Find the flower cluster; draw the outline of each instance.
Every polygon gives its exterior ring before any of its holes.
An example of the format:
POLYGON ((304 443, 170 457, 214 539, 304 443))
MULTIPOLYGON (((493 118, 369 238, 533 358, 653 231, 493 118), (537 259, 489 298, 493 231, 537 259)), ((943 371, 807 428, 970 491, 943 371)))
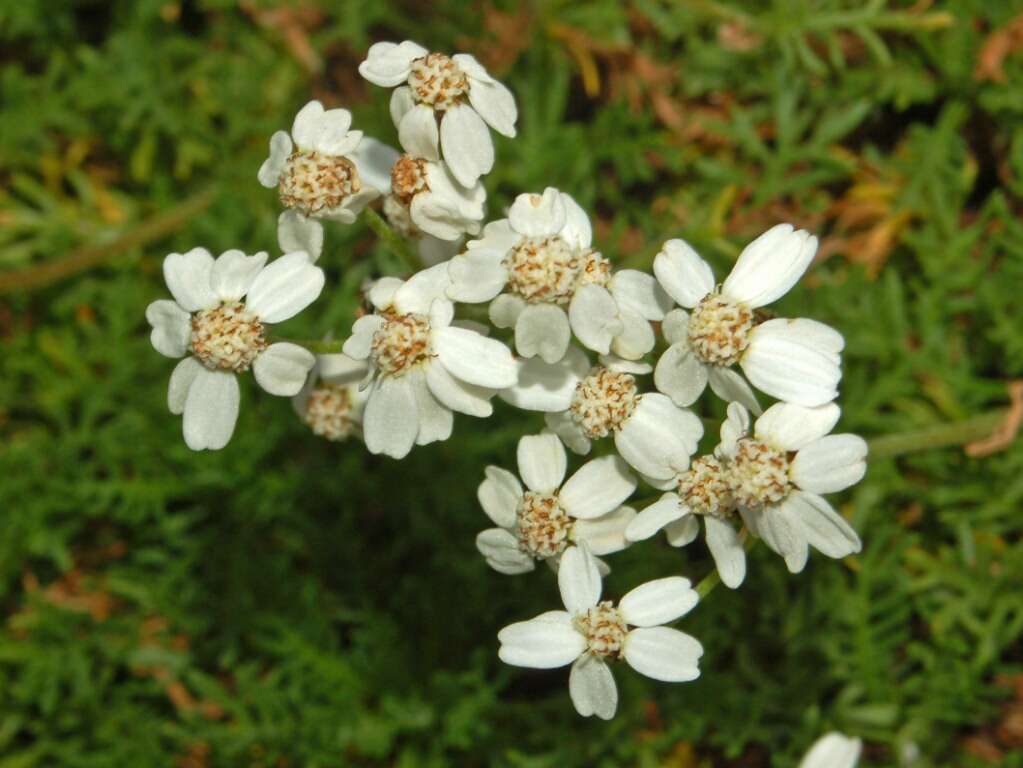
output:
POLYGON ((691 543, 702 531, 722 582, 737 589, 746 577, 746 549, 759 538, 795 573, 804 569, 811 548, 835 559, 860 550, 857 533, 823 496, 857 484, 866 471, 866 442, 852 434, 831 434, 840 417, 837 399, 843 337, 814 319, 773 317, 763 309, 793 288, 815 258, 817 238, 786 223, 773 227, 747 245, 722 283, 692 247, 678 238, 665 241, 648 272, 616 268, 595 246, 590 217, 571 196, 553 187, 518 195, 504 214, 487 222, 484 177, 495 165, 492 132, 514 138, 517 110, 512 94, 469 54, 444 55, 408 41, 373 45, 358 70, 370 83, 387 88, 400 151, 352 129, 352 114, 311 101, 297 113, 290 132, 277 131, 256 178, 279 195, 278 244, 284 255, 267 264, 267 255, 228 251, 215 259, 204 248, 165 257, 164 275, 173 300, 157 300, 146 309, 156 351, 182 360, 171 375, 167 402, 172 413, 182 414, 185 443, 194 450, 224 448, 233 433, 239 407, 238 375, 250 370, 263 390, 292 399, 296 412, 314 434, 332 441, 360 439, 371 453, 403 459, 414 447, 451 438, 457 413, 485 419, 494 412, 494 397, 544 423, 541 432, 519 439, 516 472, 489 466, 477 491, 481 508, 494 525, 478 534, 476 546, 490 568, 507 575, 531 573, 542 560, 556 575, 565 608, 501 629, 499 657, 511 665, 542 668, 570 665, 569 694, 579 714, 611 718, 618 706, 610 664, 620 660, 650 678, 678 683, 699 677, 700 642, 668 625, 695 608, 699 594, 682 575, 657 578, 626 593, 618 602, 602 599, 602 578, 611 572, 606 558, 663 530, 674 547, 691 543), (341 340, 301 344, 276 338, 271 328, 309 306, 324 289, 324 272, 315 264, 323 249, 326 220, 349 225, 376 203, 397 236, 416 243, 425 267, 403 278, 382 275, 364 289, 365 307, 341 340), (707 410, 693 411, 707 387, 725 404, 716 447, 700 455, 707 410), (642 484, 663 494, 638 510, 626 504, 642 484), (588 457, 570 473, 570 454, 588 457))

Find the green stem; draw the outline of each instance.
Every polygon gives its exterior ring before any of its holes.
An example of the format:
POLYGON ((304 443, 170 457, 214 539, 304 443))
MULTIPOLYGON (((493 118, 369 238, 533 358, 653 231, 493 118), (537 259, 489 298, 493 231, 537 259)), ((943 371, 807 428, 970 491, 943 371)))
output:
POLYGON ((367 207, 362 213, 368 225, 374 232, 398 258, 407 272, 416 272, 420 268, 418 260, 412 252, 407 241, 394 231, 376 211, 367 207))
POLYGON ((868 443, 870 459, 889 458, 909 453, 966 444, 990 436, 1006 418, 1009 409, 1001 408, 955 422, 934 425, 916 430, 882 436, 871 439, 868 443))

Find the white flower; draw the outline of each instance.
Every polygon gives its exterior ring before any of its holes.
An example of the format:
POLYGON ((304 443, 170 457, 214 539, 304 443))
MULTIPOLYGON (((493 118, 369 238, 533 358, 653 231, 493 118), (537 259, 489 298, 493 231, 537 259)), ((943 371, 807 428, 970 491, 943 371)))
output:
MULTIPOLYGON (((363 141, 362 131, 350 131, 351 113, 344 109, 325 110, 319 101, 311 101, 300 110, 295 118, 290 136, 287 131, 277 131, 270 139, 270 154, 258 171, 258 181, 267 188, 277 187, 282 205, 294 212, 287 220, 288 227, 300 229, 297 233, 287 232, 283 235, 287 244, 299 244, 289 238, 296 238, 305 246, 311 236, 306 230, 319 229, 319 224, 306 224, 305 220, 311 218, 327 218, 350 224, 367 203, 380 195, 380 189, 371 182, 379 174, 373 165, 379 161, 380 143, 371 140, 363 141)), ((318 248, 309 254, 315 259, 318 248)), ((322 231, 318 237, 322 245, 322 231)))
POLYGON ((482 531, 475 542, 490 566, 501 573, 516 574, 533 570, 536 560, 557 561, 570 544, 584 541, 595 554, 609 554, 625 548, 624 530, 635 515, 631 508, 619 506, 635 491, 636 482, 618 456, 605 456, 586 463, 565 482, 567 454, 555 434, 522 437, 518 444, 518 471, 526 487, 525 492, 514 474, 495 466, 488 466, 485 480, 478 488, 478 498, 484 511, 498 527, 482 531))
MULTIPOLYGON (((464 242, 464 237, 460 236, 453 240, 443 240, 420 230, 412 220, 409 208, 403 204, 395 195, 389 193, 384 197, 382 211, 389 225, 400 235, 415 242, 418 255, 424 266, 432 266, 448 260, 460 251, 464 242)), ((388 182, 388 192, 390 191, 390 182, 388 182)))
POLYGON ((825 735, 816 741, 800 763, 798 768, 855 768, 859 760, 862 748, 861 739, 851 738, 837 732, 833 732, 825 735))
POLYGON ((666 682, 690 681, 699 677, 698 663, 703 653, 702 645, 692 636, 663 625, 687 614, 698 602, 698 595, 685 577, 670 577, 651 581, 632 590, 621 599, 617 607, 610 601, 601 601, 602 584, 596 561, 583 545, 564 551, 558 573, 559 587, 566 611, 548 611, 532 619, 505 627, 498 635, 500 660, 515 666, 548 669, 572 664, 569 680, 569 693, 579 715, 611 719, 617 708, 617 689, 607 662, 623 659, 634 669, 647 677, 666 682))
POLYGON ((446 55, 430 52, 412 41, 398 43, 382 42, 371 45, 366 59, 358 66, 361 76, 378 86, 391 87, 406 83, 393 92, 390 105, 391 115, 399 132, 399 141, 406 151, 431 161, 444 159, 457 180, 466 187, 476 184, 480 176, 490 171, 494 161, 494 149, 487 125, 507 137, 514 137, 517 111, 513 96, 504 85, 493 79, 476 59, 469 54, 446 55))
POLYGON ((312 265, 304 252, 288 253, 266 266, 266 253, 249 256, 237 250, 226 251, 215 260, 207 250, 198 247, 184 254, 171 253, 163 263, 164 276, 174 300, 158 300, 147 306, 146 317, 153 328, 150 341, 158 352, 172 358, 184 357, 171 374, 167 403, 172 414, 182 414, 185 443, 194 450, 224 448, 233 433, 238 411, 239 389, 235 374, 252 368, 257 383, 270 394, 290 397, 298 393, 315 361, 313 354, 301 347, 287 342, 269 343, 266 326, 289 319, 317 299, 325 283, 322 270, 312 265))
POLYGON ((406 154, 398 158, 392 167, 390 203, 385 203, 390 207, 389 218, 399 217, 398 208, 404 209, 411 225, 418 231, 446 241, 456 241, 465 234, 477 234, 485 215, 484 206, 486 195, 484 188, 478 183, 471 187, 465 187, 455 180, 443 162, 431 161, 406 154))
POLYGON ((514 328, 517 353, 526 358, 539 355, 546 363, 557 363, 566 353, 573 330, 584 346, 604 354, 612 351, 618 356, 635 359, 652 349, 655 341, 649 320, 663 318, 668 303, 652 278, 634 270, 623 270, 612 275, 609 261, 591 249, 592 231, 587 215, 570 196, 548 187, 543 194, 519 194, 505 219, 487 224, 480 239, 468 242, 466 253, 450 260, 452 285, 448 297, 460 302, 475 303, 490 301, 490 319, 498 328, 514 328))
POLYGON ((722 433, 719 455, 728 461, 728 474, 732 497, 748 529, 784 558, 789 571, 796 573, 805 568, 809 545, 831 558, 841 558, 861 550, 860 538, 852 528, 820 494, 841 491, 859 482, 865 474, 867 447, 864 439, 852 434, 828 435, 840 416, 840 409, 833 403, 811 408, 785 403, 774 404, 757 419, 752 436, 749 430, 749 415, 741 404, 731 403, 722 433))
POLYGON ((771 228, 745 248, 725 282, 717 289, 710 266, 683 240, 669 240, 654 261, 654 271, 663 289, 681 306, 692 310, 692 315, 678 309, 669 313, 662 328, 670 346, 659 360, 655 373, 655 386, 683 407, 694 403, 707 385, 723 400, 740 402, 755 413, 761 410, 749 385, 731 366, 737 363, 753 385, 774 398, 813 408, 835 399, 840 378, 840 354, 845 342, 840 334, 826 325, 809 319, 773 319, 758 324, 755 310, 783 296, 805 272, 816 252, 817 238, 786 223, 771 228))
POLYGON ((342 441, 353 435, 361 436, 361 424, 367 393, 358 386, 370 370, 364 361, 354 360, 343 354, 322 354, 316 356, 316 363, 309 373, 305 386, 292 400, 296 412, 315 434, 332 441, 342 441))
POLYGON ((516 366, 507 346, 453 322, 454 306, 444 297, 448 284, 446 263, 419 272, 405 282, 388 276, 377 281, 367 295, 377 312, 358 318, 342 351, 351 358, 367 361, 370 368, 370 390, 362 424, 368 450, 400 459, 408 454, 414 444, 423 445, 450 437, 454 411, 485 418, 493 412, 489 400, 498 390, 515 384, 516 366))

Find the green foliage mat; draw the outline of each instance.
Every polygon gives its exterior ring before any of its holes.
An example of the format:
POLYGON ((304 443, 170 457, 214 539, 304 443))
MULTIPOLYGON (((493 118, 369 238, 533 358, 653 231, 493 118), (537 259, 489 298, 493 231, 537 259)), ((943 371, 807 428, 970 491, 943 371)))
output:
MULTIPOLYGON (((142 311, 165 292, 159 267, 166 252, 188 248, 274 250, 277 201, 255 181, 268 139, 309 97, 354 110, 357 127, 394 143, 384 92, 358 79, 356 67, 371 41, 410 37, 438 50, 475 52, 515 92, 521 115, 517 140, 498 139, 498 164, 487 182, 496 214, 519 192, 555 185, 575 195, 597 218, 597 245, 617 263, 646 268, 667 237, 686 237, 724 273, 742 244, 777 221, 790 220, 823 236, 822 261, 777 310, 827 321, 847 336, 840 429, 872 438, 960 420, 1007 404, 1006 382, 1023 376, 1023 50, 1020 0, 928 2, 825 0, 432 3, 121 0, 0 2, 0 477, 0 768, 36 766, 675 766, 791 767, 815 737, 832 727, 866 739, 865 766, 1023 766, 1019 688, 1023 623, 1023 450, 1019 442, 984 459, 951 447, 872 461, 866 481, 838 500, 866 543, 862 555, 837 563, 814 555, 804 575, 790 577, 779 558, 757 548, 741 591, 718 588, 683 623, 707 648, 699 681, 660 685, 618 668, 623 705, 611 724, 577 718, 568 698, 565 673, 507 669, 495 658, 497 629, 558 604, 549 574, 504 577, 486 569, 472 541, 487 523, 474 498, 485 464, 512 462, 516 438, 543 422, 502 407, 485 423, 459 416, 452 440, 416 450, 401 464, 314 438, 294 417, 288 402, 245 388, 236 436, 220 454, 188 452, 164 400, 172 363, 152 351, 142 311)), ((296 338, 347 333, 363 279, 400 269, 362 222, 327 232, 328 292, 282 331, 296 338)), ((618 596, 644 579, 679 573, 698 579, 713 567, 701 542, 679 552, 660 540, 616 556, 606 590, 618 596)))

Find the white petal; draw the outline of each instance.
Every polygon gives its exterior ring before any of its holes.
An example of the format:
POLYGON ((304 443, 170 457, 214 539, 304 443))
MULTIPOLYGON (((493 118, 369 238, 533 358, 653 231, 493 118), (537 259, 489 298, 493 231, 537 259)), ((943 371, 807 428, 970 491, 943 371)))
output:
POLYGON ((427 367, 426 380, 431 392, 444 405, 454 411, 481 418, 491 416, 493 409, 489 401, 495 390, 466 383, 454 378, 443 365, 431 365, 427 367))
POLYGON ((320 378, 331 383, 340 384, 357 383, 363 379, 367 372, 367 366, 365 362, 354 359, 339 353, 323 354, 317 356, 317 372, 320 378))
POLYGON ((565 212, 565 218, 564 225, 556 232, 568 245, 579 250, 584 250, 589 248, 592 242, 592 227, 589 216, 579 204, 569 195, 563 192, 558 192, 559 197, 565 212))
POLYGON ((183 432, 186 445, 193 450, 222 449, 230 440, 237 419, 240 395, 238 382, 234 373, 203 369, 197 372, 189 388, 184 407, 183 432))
POLYGON ((382 453, 398 460, 410 452, 419 430, 418 417, 414 393, 408 377, 383 377, 377 380, 368 400, 364 416, 363 428, 366 445, 371 453, 382 453))
POLYGON ((447 440, 451 436, 453 429, 453 414, 451 410, 441 404, 431 393, 426 383, 425 376, 422 371, 412 371, 407 375, 411 380, 413 390, 415 395, 419 429, 416 439, 416 445, 426 445, 434 442, 447 440))
POLYGON ((467 233, 475 234, 484 215, 483 206, 485 191, 479 183, 471 189, 454 186, 457 182, 445 180, 449 172, 436 164, 427 168, 427 174, 430 191, 416 193, 410 205, 409 212, 414 224, 424 232, 444 240, 455 240, 467 233))
POLYGON ((404 150, 411 155, 433 161, 440 160, 439 134, 436 117, 433 109, 425 104, 416 104, 405 113, 398 125, 399 133, 399 142, 404 150))
POLYGON ((299 392, 305 382, 308 373, 315 363, 315 356, 305 348, 289 342, 279 342, 271 345, 255 359, 252 370, 257 383, 270 394, 281 396, 293 396, 299 392))
POLYGON ((517 369, 510 351, 502 342, 487 338, 475 332, 452 326, 436 330, 433 335, 435 347, 441 363, 456 377, 471 384, 498 389, 503 389, 516 383, 517 369))
POLYGON ((148 305, 145 314, 147 321, 152 327, 150 339, 153 346, 160 354, 172 358, 180 358, 188 351, 191 338, 191 329, 190 314, 181 308, 176 302, 169 300, 157 300, 148 305))
POLYGON ((296 145, 307 150, 315 149, 314 143, 319 131, 320 120, 325 111, 322 105, 317 99, 305 104, 298 112, 293 122, 291 133, 296 145))
POLYGON ((570 516, 580 519, 589 519, 601 516, 617 508, 634 492, 637 482, 629 471, 625 463, 619 456, 607 455, 587 462, 569 478, 558 494, 561 505, 570 516))
POLYGON ((750 435, 750 419, 748 411, 741 403, 733 402, 727 406, 727 416, 720 429, 720 443, 715 450, 715 455, 728 458, 734 457, 737 447, 737 440, 750 435))
POLYGON ((516 351, 524 357, 530 358, 538 354, 543 361, 551 364, 556 363, 564 357, 569 345, 571 331, 568 318, 560 307, 552 304, 532 304, 524 307, 515 324, 515 337, 516 351))
POLYGON ((557 413, 545 413, 545 423, 547 430, 559 437, 566 447, 578 455, 587 455, 591 448, 591 442, 582 429, 574 420, 568 411, 557 413))
POLYGON ((399 127, 403 118, 416 104, 410 87, 406 85, 396 88, 392 93, 389 105, 389 110, 392 121, 395 127, 399 127))
POLYGON ((777 403, 769 408, 756 422, 754 430, 756 438, 779 450, 786 451, 797 451, 824 436, 834 427, 840 415, 840 408, 832 403, 814 408, 808 408, 787 403, 777 403))
POLYGON ((510 294, 503 294, 496 297, 489 307, 488 314, 491 321, 497 328, 510 328, 514 327, 519 316, 527 305, 524 300, 517 296, 510 294))
POLYGON ((484 557, 488 565, 500 572, 509 575, 528 572, 535 569, 535 560, 521 550, 518 540, 514 534, 502 528, 495 528, 483 531, 476 537, 476 545, 478 550, 484 557))
POLYGON ((406 40, 399 44, 388 42, 377 42, 370 47, 366 59, 359 66, 359 73, 367 80, 379 86, 386 87, 396 86, 409 77, 412 62, 427 55, 428 51, 414 42, 406 40))
POLYGON ((251 285, 246 302, 247 308, 258 316, 264 323, 276 323, 289 319, 308 306, 321 294, 325 281, 323 270, 313 265, 306 253, 300 251, 287 254, 277 259, 262 270, 251 285))
POLYGON ((392 147, 371 137, 364 137, 357 147, 350 155, 350 159, 355 163, 361 182, 373 188, 381 195, 389 194, 391 190, 391 171, 400 154, 392 147))
POLYGON ((532 237, 552 236, 560 231, 566 222, 566 210, 560 193, 554 187, 547 187, 543 194, 527 193, 518 195, 509 210, 508 218, 512 228, 521 235, 532 237))
POLYGON ((635 375, 645 375, 653 372, 653 366, 646 362, 624 359, 612 354, 599 356, 599 360, 600 364, 609 369, 617 372, 628 373, 635 375))
POLYGON ((643 584, 633 589, 623 596, 619 603, 619 609, 623 618, 628 624, 639 627, 651 627, 669 623, 685 615, 695 607, 699 601, 699 597, 688 579, 676 576, 657 579, 643 584))
POLYGON ((648 539, 667 525, 688 515, 688 511, 681 503, 679 496, 675 492, 665 494, 657 501, 645 507, 629 525, 625 533, 627 539, 634 542, 648 539))
POLYGON ((574 542, 585 542, 590 551, 595 555, 605 555, 620 551, 626 548, 630 542, 625 537, 625 531, 636 516, 635 510, 630 507, 624 506, 598 518, 587 520, 577 520, 572 526, 572 537, 574 542))
POLYGON ((310 120, 307 128, 303 131, 298 130, 298 116, 292 133, 296 143, 302 146, 306 146, 328 156, 340 156, 348 153, 357 147, 362 135, 360 131, 349 131, 352 120, 351 113, 345 109, 336 108, 324 111, 310 120), (305 144, 298 136, 304 136, 307 131, 309 144, 305 144))
POLYGON ((595 606, 600 598, 602 586, 601 579, 596 560, 586 547, 572 546, 563 552, 559 563, 558 574, 558 585, 566 609, 572 614, 577 614, 595 606))
POLYGON ((164 258, 163 273, 168 287, 178 305, 183 309, 189 312, 212 308, 218 304, 218 299, 211 286, 211 277, 214 260, 211 254, 204 248, 195 248, 183 254, 173 253, 164 258))
POLYGON ((444 112, 440 126, 440 141, 445 161, 456 179, 465 186, 470 186, 476 183, 480 176, 490 172, 494 163, 494 150, 492 140, 486 124, 473 108, 464 104, 456 104, 444 112))
POLYGON ((702 421, 690 411, 681 409, 674 405, 667 396, 656 393, 645 393, 631 415, 615 435, 615 445, 622 457, 639 472, 655 479, 668 479, 687 469, 690 457, 696 450, 703 433, 702 421))
POLYGON ((654 384, 659 391, 669 396, 677 406, 686 407, 695 403, 706 387, 709 375, 708 366, 699 360, 689 347, 686 341, 670 345, 658 360, 654 375, 654 384))
POLYGON ((450 281, 446 264, 438 264, 418 272, 397 288, 392 298, 393 305, 401 314, 414 313, 428 315, 434 300, 446 298, 446 294, 450 281))
MULTIPOLYGON (((517 109, 514 97, 506 87, 489 76, 477 70, 470 75, 469 101, 473 107, 492 129, 508 137, 514 138, 516 134, 517 109)), ((465 54, 459 54, 452 57, 462 69, 466 71, 466 63, 463 57, 472 58, 465 54)))
POLYGON ((850 738, 836 732, 831 732, 818 739, 800 763, 798 768, 855 768, 859 760, 862 748, 862 742, 858 739, 850 738))
POLYGON ((668 682, 681 682, 694 680, 699 677, 698 661, 704 653, 701 644, 694 638, 677 630, 661 626, 638 628, 628 633, 624 646, 624 656, 626 661, 633 669, 653 679, 668 682))
POLYGON ((693 308, 708 294, 714 290, 715 284, 713 273, 710 267, 687 242, 680 239, 674 239, 666 242, 654 260, 653 269, 657 279, 664 290, 682 307, 693 308))
POLYGON ((771 549, 783 557, 790 572, 797 573, 804 569, 808 555, 808 541, 802 525, 791 504, 789 504, 792 494, 779 504, 767 507, 757 515, 756 529, 758 534, 771 549))
POLYGON ((189 390, 196 377, 206 369, 194 357, 185 357, 175 367, 170 377, 167 400, 170 412, 175 415, 181 415, 184 411, 189 390))
POLYGON ((496 249, 478 248, 453 257, 448 264, 451 285, 448 289, 448 296, 453 300, 466 303, 476 303, 493 300, 501 291, 508 281, 508 272, 503 263, 504 254, 496 249))
POLYGON ((649 321, 662 321, 672 306, 671 298, 661 289, 655 278, 639 270, 625 269, 617 272, 612 276, 609 286, 611 292, 619 306, 627 309, 649 321))
POLYGON ((841 375, 839 351, 844 343, 840 334, 823 324, 807 319, 774 319, 757 326, 751 335, 750 342, 740 361, 740 365, 751 383, 762 391, 781 400, 807 406, 821 405, 835 399, 841 375))
POLYGON ((395 295, 398 289, 404 284, 404 280, 391 276, 384 276, 374 281, 365 293, 366 299, 377 309, 385 309, 390 307, 393 303, 395 295))
POLYGON ((688 335, 689 315, 685 310, 677 308, 667 313, 662 324, 662 334, 670 345, 688 341, 688 335))
POLYGON ((564 479, 567 463, 567 457, 563 447, 555 435, 541 434, 520 438, 517 449, 517 459, 520 477, 530 490, 538 493, 551 494, 556 491, 564 479))
POLYGON ((283 254, 298 251, 303 251, 308 254, 312 262, 317 261, 322 252, 324 235, 322 223, 316 219, 307 217, 293 209, 287 209, 279 215, 277 232, 278 244, 283 254))
POLYGON ((668 543, 674 547, 683 547, 694 541, 699 534, 700 529, 699 525, 698 516, 691 514, 687 514, 686 516, 665 526, 665 532, 668 543))
POLYGON ((866 472, 867 443, 859 436, 848 434, 826 436, 801 448, 790 466, 790 478, 802 489, 816 493, 828 493, 841 491, 859 482, 866 472))
POLYGON ((588 348, 602 354, 608 354, 613 338, 625 329, 618 315, 618 309, 613 297, 605 288, 590 283, 578 289, 573 297, 569 306, 569 320, 572 330, 581 343, 588 348))
POLYGON ((277 131, 271 137, 269 143, 269 155, 260 168, 257 174, 257 178, 261 185, 268 188, 273 188, 278 185, 280 175, 283 170, 292 151, 293 146, 291 138, 286 131, 277 131))
POLYGON ((266 263, 267 254, 262 252, 249 256, 239 250, 230 250, 221 254, 214 262, 211 274, 211 288, 221 301, 232 302, 241 299, 248 291, 253 282, 266 263))
POLYGON ((746 570, 745 550, 736 530, 731 523, 712 516, 705 516, 704 520, 706 541, 709 548, 722 581, 728 588, 735 589, 744 581, 746 570))
POLYGON ((795 231, 790 224, 781 224, 770 229, 747 246, 740 255, 730 274, 722 286, 722 294, 743 303, 752 308, 763 306, 783 296, 799 279, 810 265, 817 248, 817 239, 804 230, 795 231))
POLYGON ((500 397, 510 404, 522 409, 552 413, 565 411, 569 408, 577 385, 585 375, 589 367, 589 362, 584 353, 576 348, 571 348, 562 360, 552 365, 539 358, 518 361, 518 384, 501 392, 500 397))
POLYGON ((586 642, 582 635, 574 629, 570 614, 559 611, 551 611, 528 621, 515 623, 502 629, 498 634, 498 639, 501 644, 498 655, 501 660, 509 665, 544 669, 560 667, 571 663, 585 650, 586 642))
POLYGON ((610 669, 604 661, 588 653, 579 657, 572 666, 569 677, 569 690, 571 699, 578 713, 583 717, 596 716, 604 720, 612 719, 616 711, 618 700, 617 689, 610 669))
POLYGON ((795 515, 809 544, 822 553, 831 558, 840 558, 861 551, 861 542, 856 532, 842 516, 838 514, 824 498, 819 495, 802 491, 793 491, 783 503, 790 512, 795 515))
POLYGON ((736 402, 741 404, 754 414, 762 414, 762 409, 753 391, 743 377, 735 370, 718 366, 708 366, 708 377, 711 390, 720 398, 729 403, 736 402))
POLYGON ((488 466, 485 471, 486 479, 478 487, 477 497, 484 511, 495 524, 504 528, 513 528, 516 522, 516 512, 523 495, 523 490, 517 478, 511 472, 495 466, 488 466))
POLYGON ((384 318, 379 315, 373 314, 358 318, 353 325, 351 335, 343 344, 342 351, 351 358, 358 360, 365 360, 369 357, 374 336, 376 332, 384 323, 384 318))
POLYGON ((643 357, 654 348, 656 341, 653 329, 649 321, 627 309, 619 308, 619 319, 622 324, 622 331, 612 339, 611 350, 615 355, 628 360, 638 360, 643 357))
POLYGON ((510 250, 520 243, 523 237, 520 233, 513 229, 508 219, 499 219, 489 223, 484 227, 482 235, 477 239, 469 241, 466 246, 468 250, 481 249, 494 251, 502 254, 502 258, 510 250))

